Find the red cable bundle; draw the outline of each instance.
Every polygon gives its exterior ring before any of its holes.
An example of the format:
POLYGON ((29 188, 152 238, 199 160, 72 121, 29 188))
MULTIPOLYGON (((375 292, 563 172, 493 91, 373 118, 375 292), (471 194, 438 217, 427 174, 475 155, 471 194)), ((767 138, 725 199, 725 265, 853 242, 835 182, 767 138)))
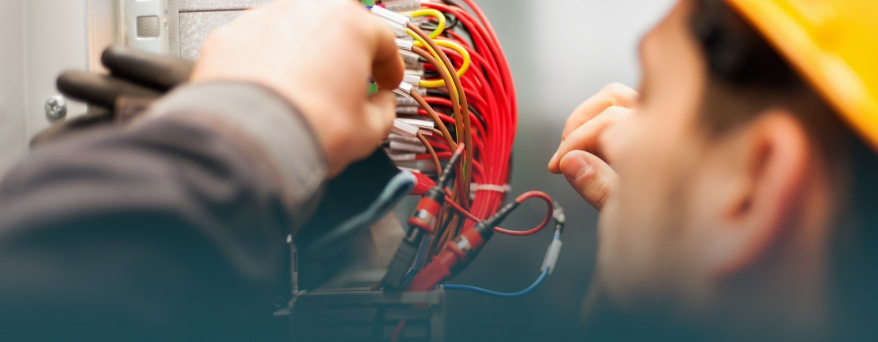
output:
MULTIPOLYGON (((484 219, 496 212, 506 201, 506 193, 502 190, 508 188, 510 174, 509 170, 511 155, 517 127, 517 107, 514 86, 505 56, 493 30, 481 11, 472 0, 465 0, 466 3, 479 18, 479 22, 463 8, 436 2, 424 2, 422 6, 435 9, 455 17, 470 36, 470 40, 465 39, 460 33, 450 30, 448 40, 452 40, 465 47, 472 59, 471 69, 460 78, 464 88, 464 92, 470 101, 470 105, 484 119, 484 128, 478 123, 473 131, 477 149, 475 159, 481 162, 484 172, 475 172, 474 179, 481 187, 476 192, 471 208, 475 216, 484 219)), ((442 48, 457 63, 462 63, 462 56, 452 49, 442 48)), ((441 103, 438 99, 427 98, 435 103, 441 103)), ((474 223, 470 222, 465 227, 471 227, 474 223)), ((472 122, 480 122, 474 118, 472 122)))
MULTIPOLYGON (((429 62, 424 64, 424 70, 440 75, 445 81, 445 86, 430 89, 423 98, 417 114, 449 128, 436 127, 447 133, 454 127, 451 140, 442 132, 421 139, 430 145, 429 153, 415 156, 416 161, 433 160, 438 169, 439 160, 448 160, 456 145, 467 139, 467 151, 472 154, 472 166, 462 162, 456 172, 459 182, 447 198, 448 206, 461 214, 464 219, 459 219, 446 215, 438 230, 441 234, 434 242, 431 251, 435 253, 449 240, 454 238, 463 230, 472 228, 476 222, 493 216, 506 202, 509 191, 511 156, 517 128, 517 108, 515 88, 506 58, 494 31, 479 7, 471 0, 463 0, 468 8, 452 0, 433 0, 420 3, 421 8, 439 11, 446 18, 432 18, 433 14, 430 21, 418 21, 423 27, 411 27, 410 34, 421 40, 424 49, 438 50, 433 58, 421 51, 415 51, 429 62), (466 72, 459 74, 459 85, 450 88, 447 81, 468 61, 470 65, 466 72), (427 26, 438 25, 439 21, 454 23, 434 32, 432 40, 422 31, 432 31, 427 26), (442 40, 457 43, 464 52, 441 44, 442 40), (471 177, 473 183, 478 185, 471 194, 465 192, 470 186, 465 183, 471 177), (459 89, 455 93, 448 89, 459 89)), ((548 196, 529 193, 517 200, 539 197, 547 201, 550 210, 545 221, 539 227, 525 231, 514 231, 497 228, 500 233, 522 236, 537 233, 551 218, 552 201, 548 196)), ((412 91, 412 98, 421 97, 412 91)))

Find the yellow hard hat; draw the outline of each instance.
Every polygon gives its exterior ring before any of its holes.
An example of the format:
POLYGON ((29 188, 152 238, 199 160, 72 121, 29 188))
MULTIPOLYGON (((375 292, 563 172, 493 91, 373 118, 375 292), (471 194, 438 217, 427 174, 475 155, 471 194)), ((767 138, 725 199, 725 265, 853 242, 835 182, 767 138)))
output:
POLYGON ((752 23, 791 63, 844 117, 878 151, 878 15, 878 0, 725 0, 752 23))

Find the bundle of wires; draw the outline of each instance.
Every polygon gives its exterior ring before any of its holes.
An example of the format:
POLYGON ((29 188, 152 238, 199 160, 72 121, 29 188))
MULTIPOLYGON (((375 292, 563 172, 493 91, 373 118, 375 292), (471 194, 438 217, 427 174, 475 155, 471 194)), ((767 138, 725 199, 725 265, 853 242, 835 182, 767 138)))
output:
POLYGON ((450 240, 482 219, 492 216, 506 201, 509 189, 511 155, 517 126, 517 110, 515 89, 508 65, 493 28, 473 0, 412 1, 408 0, 384 0, 374 5, 410 18, 397 32, 400 49, 407 62, 406 82, 396 91, 400 98, 396 128, 385 146, 393 159, 401 166, 435 178, 459 143, 465 143, 466 157, 455 172, 456 182, 450 194, 450 201, 437 228, 437 233, 429 248, 429 255, 434 255, 450 240))

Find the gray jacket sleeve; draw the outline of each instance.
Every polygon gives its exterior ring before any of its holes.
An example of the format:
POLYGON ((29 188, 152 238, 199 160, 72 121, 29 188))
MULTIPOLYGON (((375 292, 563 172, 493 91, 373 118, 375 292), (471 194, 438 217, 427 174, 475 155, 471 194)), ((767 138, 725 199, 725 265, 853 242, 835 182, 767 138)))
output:
POLYGON ((86 136, 45 145, 20 162, 0 183, 0 335, 5 340, 254 340, 282 338, 287 332, 284 318, 273 318, 274 309, 290 300, 290 254, 285 238, 311 214, 326 180, 326 164, 320 144, 306 122, 291 104, 267 89, 245 83, 214 83, 181 88, 154 105, 147 116, 126 129, 96 131, 86 136))

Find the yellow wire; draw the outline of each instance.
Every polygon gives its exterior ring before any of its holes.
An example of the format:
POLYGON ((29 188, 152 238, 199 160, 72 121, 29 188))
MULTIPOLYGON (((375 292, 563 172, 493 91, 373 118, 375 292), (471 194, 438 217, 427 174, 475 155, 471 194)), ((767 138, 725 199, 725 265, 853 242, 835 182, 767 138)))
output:
MULTIPOLYGON (((443 40, 435 40, 436 45, 452 49, 458 52, 463 57, 463 62, 460 68, 456 72, 459 77, 463 77, 469 69, 471 65, 471 57, 466 49, 460 45, 451 41, 443 40)), ((422 80, 419 85, 426 88, 438 88, 446 85, 444 79, 437 79, 435 80, 422 80)), ((431 48, 428 44, 419 37, 415 37, 417 41, 415 42, 414 46, 424 48, 431 48)), ((432 49, 428 49, 438 60, 439 58, 437 54, 432 49)))
MULTIPOLYGON (((452 97, 452 101, 458 101, 463 94, 460 93, 453 82, 446 86, 444 79, 440 79, 440 82, 429 80, 422 80, 419 85, 428 88, 438 88, 444 86, 448 89, 449 94, 453 94, 457 97, 452 97)), ((406 32, 416 40, 416 44, 419 44, 438 61, 443 61, 442 60, 434 49, 426 41, 426 40, 410 29, 406 29, 406 32)), ((451 74, 447 67, 442 63, 435 67, 442 68, 448 76, 451 74)), ((457 131, 458 141, 460 141, 463 131, 463 127, 457 127, 457 131)), ((442 46, 439 41, 433 41, 438 45, 442 46)), ((464 165, 463 173, 466 174, 466 169, 464 165)))
POLYGON ((429 34, 429 37, 435 39, 445 30, 446 26, 447 20, 444 14, 438 10, 432 9, 422 9, 414 11, 410 14, 412 18, 420 17, 429 16, 437 18, 438 22, 438 26, 434 31, 429 34))
MULTIPOLYGON (((440 79, 438 80, 423 80, 418 84, 422 87, 429 88, 439 88, 445 86, 449 89, 447 90, 456 94, 460 94, 454 84, 448 85, 446 86, 444 79, 440 79)), ((409 29, 406 32, 416 40, 416 44, 425 49, 438 61, 442 60, 434 49, 421 37, 409 29)), ((436 66, 441 68, 450 75, 451 71, 443 64, 436 66)), ((438 46, 440 41, 435 41, 438 46)), ((457 75, 460 75, 459 71, 457 75)))
MULTIPOLYGON (((443 40, 435 40, 436 45, 443 47, 450 48, 458 52, 462 56, 463 60, 461 67, 457 71, 458 77, 463 77, 469 69, 471 65, 471 57, 465 48, 458 44, 451 41, 443 40)), ((444 85, 444 79, 439 79, 437 80, 425 80, 421 82, 421 86, 428 87, 440 87, 444 85)), ((417 43, 416 46, 421 47, 417 43)))

